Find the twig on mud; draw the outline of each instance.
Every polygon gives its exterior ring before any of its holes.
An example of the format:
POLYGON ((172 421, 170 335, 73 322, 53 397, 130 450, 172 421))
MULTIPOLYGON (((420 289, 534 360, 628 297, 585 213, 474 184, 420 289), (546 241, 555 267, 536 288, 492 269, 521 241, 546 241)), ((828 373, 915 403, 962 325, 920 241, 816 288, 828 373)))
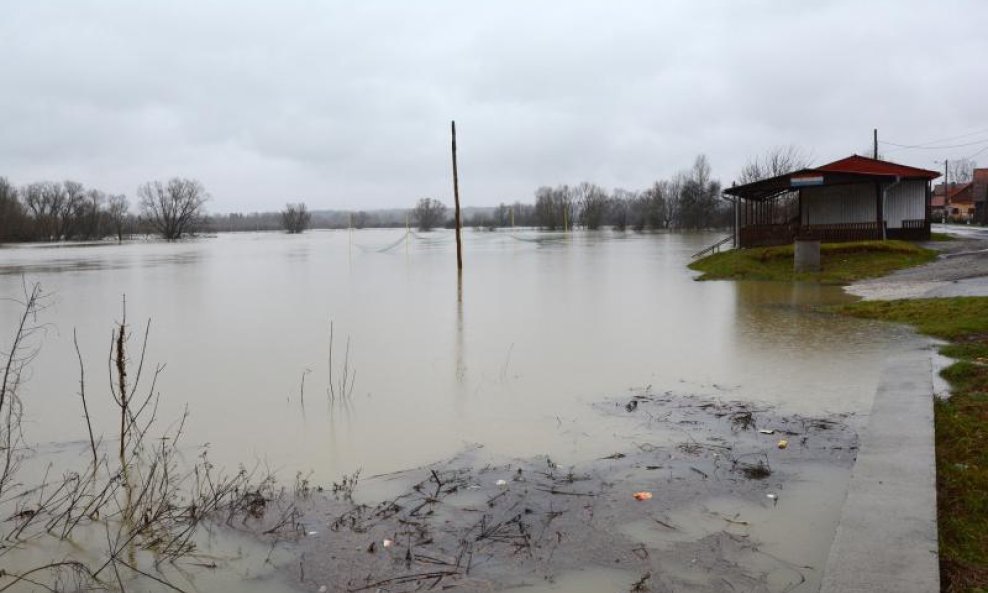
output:
POLYGON ((630 593, 644 593, 650 590, 646 583, 651 579, 651 572, 646 572, 639 580, 634 583, 630 589, 630 593))
POLYGON ((443 578, 460 574, 459 571, 451 570, 446 571, 436 571, 404 575, 381 580, 359 587, 346 589, 351 593, 354 593, 384 586, 402 584, 424 580, 430 580, 438 578, 443 578))
POLYGON ((555 488, 542 488, 540 487, 535 489, 537 490, 555 495, 575 496, 592 497, 596 497, 600 495, 596 493, 576 492, 559 490, 555 488))

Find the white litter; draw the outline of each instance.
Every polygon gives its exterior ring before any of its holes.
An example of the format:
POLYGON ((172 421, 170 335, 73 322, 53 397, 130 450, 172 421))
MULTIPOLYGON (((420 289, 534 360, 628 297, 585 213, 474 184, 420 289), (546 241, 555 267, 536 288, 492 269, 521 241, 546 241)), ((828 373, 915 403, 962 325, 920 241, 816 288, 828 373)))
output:
POLYGON ((760 429, 758 433, 763 434, 770 435, 775 433, 775 431, 771 429, 760 429))
POLYGON ((507 486, 507 481, 503 479, 500 479, 496 481, 496 485, 500 487, 504 487, 507 486))

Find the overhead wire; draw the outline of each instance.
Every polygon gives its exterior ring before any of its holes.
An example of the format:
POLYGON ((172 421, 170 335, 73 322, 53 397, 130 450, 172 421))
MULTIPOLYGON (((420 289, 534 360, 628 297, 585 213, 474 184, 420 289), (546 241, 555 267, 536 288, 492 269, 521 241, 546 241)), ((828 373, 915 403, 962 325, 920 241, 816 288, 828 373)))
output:
POLYGON ((883 141, 879 141, 880 143, 895 146, 902 148, 926 148, 932 145, 977 135, 985 133, 988 133, 988 126, 974 131, 930 141, 913 144, 906 144, 883 141))
POLYGON ((880 143, 897 147, 901 149, 935 150, 966 147, 988 143, 988 137, 977 141, 958 144, 929 146, 925 145, 907 145, 885 141, 880 141, 880 143))

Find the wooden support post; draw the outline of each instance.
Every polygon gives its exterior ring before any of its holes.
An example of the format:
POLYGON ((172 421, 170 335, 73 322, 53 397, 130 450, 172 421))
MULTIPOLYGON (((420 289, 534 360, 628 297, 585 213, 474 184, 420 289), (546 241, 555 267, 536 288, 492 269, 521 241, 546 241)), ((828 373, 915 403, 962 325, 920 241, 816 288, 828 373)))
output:
POLYGON ((452 157, 453 177, 455 210, 455 227, 457 255, 457 267, 458 271, 462 271, 463 266, 462 259, 461 231, 461 216, 459 195, 458 188, 458 179, 456 149, 456 136, 455 121, 451 121, 452 145, 452 157))
POLYGON ((879 238, 885 240, 885 230, 883 206, 883 192, 880 183, 875 182, 877 225, 878 223, 879 238))

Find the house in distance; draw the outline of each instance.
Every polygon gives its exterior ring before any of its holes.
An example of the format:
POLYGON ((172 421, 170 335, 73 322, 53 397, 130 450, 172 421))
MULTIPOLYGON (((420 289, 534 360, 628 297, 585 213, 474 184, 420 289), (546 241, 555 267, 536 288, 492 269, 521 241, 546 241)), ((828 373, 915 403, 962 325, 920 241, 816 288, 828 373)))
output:
POLYGON ((738 247, 771 246, 791 243, 796 239, 818 239, 824 242, 894 239, 925 240, 930 238, 931 210, 931 181, 941 175, 937 172, 861 156, 855 155, 815 168, 809 168, 746 184, 725 189, 723 193, 735 199, 735 242, 738 247))

